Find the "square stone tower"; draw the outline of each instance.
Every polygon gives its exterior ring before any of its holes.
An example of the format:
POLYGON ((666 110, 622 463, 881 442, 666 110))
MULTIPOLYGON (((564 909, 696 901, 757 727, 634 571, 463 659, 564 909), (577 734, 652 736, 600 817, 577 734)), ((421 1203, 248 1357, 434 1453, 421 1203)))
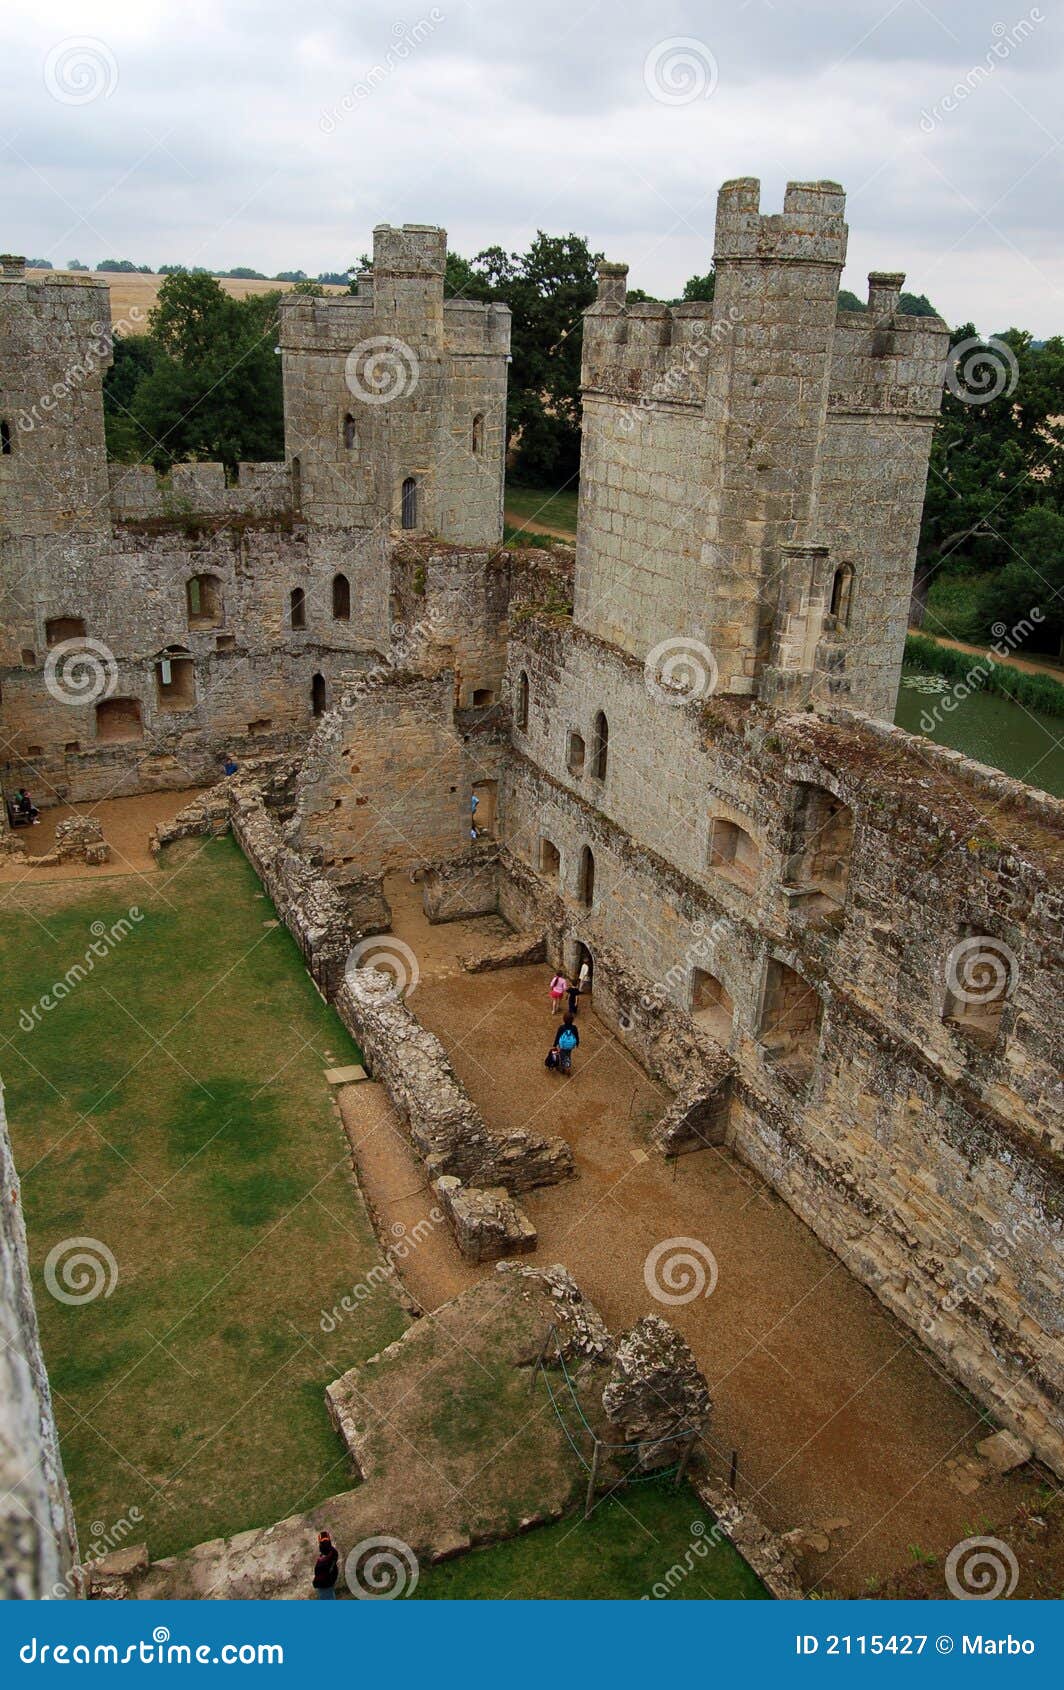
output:
POLYGON ((358 294, 319 300, 291 296, 282 303, 281 323, 287 455, 296 467, 301 511, 307 521, 320 526, 431 533, 456 544, 491 545, 501 540, 510 313, 506 306, 444 298, 446 231, 435 226, 407 225, 375 228, 373 268, 358 277, 358 294))
POLYGON ((5 255, 0 261, 0 664, 16 664, 36 644, 34 598, 38 582, 58 570, 79 567, 80 560, 109 537, 111 521, 103 410, 103 377, 113 357, 110 306, 107 284, 92 276, 27 277, 24 258, 5 255))
POLYGON ((106 283, 96 277, 75 275, 26 278, 25 259, 5 255, 0 261, 0 534, 20 537, 107 532, 110 520, 102 393, 103 377, 112 357, 109 292, 106 283))
POLYGON ((585 316, 584 429, 575 618, 584 628, 654 665, 659 648, 709 648, 718 690, 794 705, 835 700, 883 715, 893 711, 933 422, 939 406, 948 334, 941 320, 906 318, 896 312, 902 277, 874 276, 868 312, 839 314, 837 297, 847 244, 843 191, 836 183, 789 184, 781 215, 762 214, 757 180, 726 182, 718 198, 715 253, 716 285, 713 303, 627 303, 624 266, 604 266, 598 299, 585 316))

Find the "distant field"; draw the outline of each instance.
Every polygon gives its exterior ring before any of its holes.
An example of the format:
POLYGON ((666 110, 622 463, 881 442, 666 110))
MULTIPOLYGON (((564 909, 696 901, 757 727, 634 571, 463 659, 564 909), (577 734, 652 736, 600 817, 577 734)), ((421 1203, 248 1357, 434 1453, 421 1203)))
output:
MULTIPOLYGON (((160 287, 166 277, 156 274, 93 272, 97 280, 106 281, 110 290, 112 325, 124 324, 122 332, 133 333, 147 332, 147 315, 155 305, 160 287), (131 316, 134 306, 137 314, 131 316)), ((278 281, 218 278, 223 289, 236 299, 276 290, 288 291, 290 285, 278 281)), ((27 275, 35 280, 72 273, 63 271, 28 270, 27 275)), ((344 293, 346 289, 338 285, 324 284, 326 293, 344 293)))

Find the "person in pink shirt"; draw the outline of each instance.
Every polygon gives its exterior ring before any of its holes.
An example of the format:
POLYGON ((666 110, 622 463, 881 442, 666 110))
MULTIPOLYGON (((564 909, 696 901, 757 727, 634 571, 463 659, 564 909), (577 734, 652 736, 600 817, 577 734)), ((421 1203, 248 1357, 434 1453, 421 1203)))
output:
POLYGON ((556 1015, 560 1012, 569 988, 568 978, 563 973, 556 973, 550 983, 550 993, 552 1009, 552 1013, 556 1015))

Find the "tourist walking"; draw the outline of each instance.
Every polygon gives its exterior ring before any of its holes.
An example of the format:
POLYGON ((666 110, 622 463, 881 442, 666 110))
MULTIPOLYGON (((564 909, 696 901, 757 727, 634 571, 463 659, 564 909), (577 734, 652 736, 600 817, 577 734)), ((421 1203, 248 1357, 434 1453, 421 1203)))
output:
POLYGON ((569 1016, 574 1017, 578 1014, 580 989, 576 981, 569 984, 567 995, 569 1016))
POLYGON ((562 1004, 569 989, 569 981, 563 973, 556 973, 550 983, 550 995, 553 1015, 561 1012, 562 1004))
POLYGON ((313 1575, 313 1588, 317 1599, 336 1599, 336 1587, 339 1567, 339 1554, 328 1532, 323 1530, 318 1536, 318 1552, 313 1575))
POLYGON ((562 1026, 559 1030, 555 1043, 559 1058, 559 1066, 562 1072, 567 1073, 571 1072, 572 1056, 579 1043, 579 1034, 571 1014, 566 1014, 562 1026))
POLYGON ((580 966, 577 983, 579 992, 582 994, 589 992, 591 987, 591 966, 586 956, 580 966))

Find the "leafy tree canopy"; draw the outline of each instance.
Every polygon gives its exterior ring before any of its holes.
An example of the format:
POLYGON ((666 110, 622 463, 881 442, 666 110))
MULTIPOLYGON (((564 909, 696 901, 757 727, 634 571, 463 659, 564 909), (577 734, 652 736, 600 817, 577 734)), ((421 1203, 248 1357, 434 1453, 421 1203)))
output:
POLYGON ((972 609, 975 623, 985 630, 994 622, 1021 620, 1036 603, 1049 619, 1051 587, 1043 585, 1034 597, 1032 574, 1055 579, 1049 566, 1052 549, 1064 531, 1058 525, 1064 510, 1064 339, 1056 336, 1037 348, 1027 332, 1012 328, 986 342, 968 323, 952 332, 950 373, 933 441, 919 544, 914 599, 914 620, 921 622, 931 581, 938 573, 979 576, 984 584, 972 609))
POLYGON ((105 381, 105 407, 112 450, 127 461, 149 461, 164 471, 176 460, 221 461, 233 470, 240 461, 273 461, 284 455, 280 363, 275 354, 279 290, 237 300, 230 298, 217 280, 205 274, 176 273, 164 280, 150 317, 148 336, 116 342, 116 360, 105 381))
POLYGON ((508 433, 515 477, 536 485, 560 487, 576 478, 579 466, 580 410, 579 382, 582 339, 582 313, 597 297, 597 267, 603 256, 591 251, 585 238, 574 233, 553 237, 540 230, 525 253, 508 253, 498 246, 486 249, 471 260, 449 253, 444 288, 452 296, 506 303, 512 312, 512 348, 508 408, 508 433))

